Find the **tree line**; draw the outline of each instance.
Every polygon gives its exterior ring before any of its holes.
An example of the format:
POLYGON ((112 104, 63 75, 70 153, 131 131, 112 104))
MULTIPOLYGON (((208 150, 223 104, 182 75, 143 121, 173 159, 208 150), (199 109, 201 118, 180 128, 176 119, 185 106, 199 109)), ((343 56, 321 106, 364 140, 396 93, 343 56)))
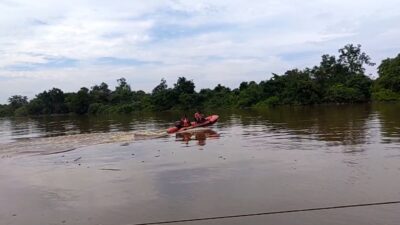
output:
POLYGON ((378 78, 373 81, 365 72, 365 67, 375 65, 367 54, 361 50, 361 45, 349 44, 338 50, 339 55, 322 55, 320 64, 311 68, 287 70, 283 75, 274 74, 271 78, 258 83, 253 81, 241 83, 239 87, 233 89, 219 84, 212 89, 208 88, 196 92, 194 82, 183 77, 179 77, 176 83, 170 88, 164 79, 149 93, 140 90, 136 91, 132 90, 124 77, 117 80, 118 84, 113 91, 105 82, 90 88, 82 87, 78 92, 65 93, 57 87, 38 94, 30 101, 26 96, 14 95, 8 99, 8 104, 0 105, 0 116, 18 116, 75 113, 80 114, 97 114, 130 113, 141 111, 153 111, 230 108, 245 108, 252 107, 261 108, 279 105, 306 105, 330 103, 357 103, 375 101, 400 101, 400 54, 395 57, 383 60, 378 67, 378 78))

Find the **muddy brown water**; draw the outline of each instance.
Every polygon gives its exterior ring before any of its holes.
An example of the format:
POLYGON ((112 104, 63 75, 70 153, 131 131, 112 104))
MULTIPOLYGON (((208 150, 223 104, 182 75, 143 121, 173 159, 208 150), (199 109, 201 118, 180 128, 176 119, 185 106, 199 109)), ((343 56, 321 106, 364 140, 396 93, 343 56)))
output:
MULTIPOLYGON (((131 116, 95 117, 54 116, 50 117, 0 119, 0 225, 92 224, 119 225, 276 211, 400 200, 400 104, 381 104, 376 105, 353 105, 298 107, 284 107, 260 111, 231 111, 217 112, 220 116, 220 121, 209 129, 177 135, 165 135, 164 130, 180 115, 171 113, 161 115, 145 114, 131 116)), ((214 220, 179 223, 175 224, 377 224, 400 225, 400 204, 391 205, 362 207, 214 220)))

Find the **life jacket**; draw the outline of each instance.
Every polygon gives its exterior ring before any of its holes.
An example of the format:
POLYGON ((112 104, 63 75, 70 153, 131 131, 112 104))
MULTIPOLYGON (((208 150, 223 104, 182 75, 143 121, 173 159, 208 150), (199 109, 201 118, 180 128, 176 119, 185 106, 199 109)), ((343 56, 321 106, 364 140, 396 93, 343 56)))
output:
POLYGON ((196 120, 196 122, 198 122, 199 123, 204 121, 203 115, 197 112, 194 114, 194 116, 196 120))
POLYGON ((189 120, 187 118, 183 118, 182 120, 183 124, 183 127, 187 127, 191 125, 189 120))

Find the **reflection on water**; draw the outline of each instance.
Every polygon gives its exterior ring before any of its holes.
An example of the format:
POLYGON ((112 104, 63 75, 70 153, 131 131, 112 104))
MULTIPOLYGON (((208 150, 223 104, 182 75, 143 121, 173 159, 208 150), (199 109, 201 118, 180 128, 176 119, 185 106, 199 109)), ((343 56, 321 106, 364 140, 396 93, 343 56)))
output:
MULTIPOLYGON (((177 134, 175 139, 188 145, 191 140, 196 140, 197 145, 204 146, 207 139, 219 137, 218 131, 230 130, 224 135, 226 139, 235 136, 233 141, 238 141, 239 136, 243 140, 240 145, 246 147, 261 147, 273 145, 279 149, 287 149, 295 147, 293 143, 309 142, 309 146, 301 146, 302 149, 319 149, 323 146, 340 146, 344 152, 361 152, 367 149, 361 145, 374 142, 391 143, 399 143, 400 123, 400 118, 397 114, 400 110, 400 104, 381 104, 377 105, 362 104, 358 105, 337 105, 306 107, 279 107, 267 110, 254 110, 229 112, 225 111, 219 112, 221 118, 215 129, 202 132, 194 132, 177 134), (290 141, 290 145, 285 145, 290 141)), ((171 121, 175 121, 179 114, 171 113, 167 114, 143 114, 132 116, 96 117, 85 116, 81 117, 65 116, 0 119, 0 151, 9 153, 14 151, 19 153, 46 152, 56 152, 79 148, 92 145, 119 142, 130 142, 142 138, 166 137, 164 129, 171 125, 171 121)))
POLYGON ((15 140, 19 138, 46 137, 50 137, 64 135, 88 133, 104 133, 116 131, 149 130, 156 130, 158 125, 164 125, 167 121, 156 119, 151 115, 139 115, 134 117, 130 116, 102 117, 90 116, 59 116, 45 117, 23 118, 1 119, 0 123, 2 131, 2 137, 3 139, 15 140))
POLYGON ((176 140, 179 141, 180 141, 188 145, 190 141, 195 140, 196 140, 198 145, 200 146, 204 146, 206 144, 206 140, 209 139, 217 139, 219 138, 219 134, 215 131, 211 129, 205 128, 203 129, 189 130, 184 132, 178 133, 176 135, 176 140))
POLYGON ((251 131, 253 126, 258 125, 271 126, 270 130, 274 133, 276 132, 291 136, 291 138, 308 139, 324 141, 334 145, 352 145, 364 143, 369 138, 366 132, 367 122, 371 121, 371 105, 340 105, 338 106, 294 107, 283 107, 273 110, 259 111, 242 118, 244 127, 249 127, 251 131))
POLYGON ((387 143, 396 142, 400 142, 400 134, 399 136, 400 130, 400 104, 380 104, 374 106, 375 110, 379 113, 376 114, 378 115, 381 126, 382 137, 382 142, 387 143))

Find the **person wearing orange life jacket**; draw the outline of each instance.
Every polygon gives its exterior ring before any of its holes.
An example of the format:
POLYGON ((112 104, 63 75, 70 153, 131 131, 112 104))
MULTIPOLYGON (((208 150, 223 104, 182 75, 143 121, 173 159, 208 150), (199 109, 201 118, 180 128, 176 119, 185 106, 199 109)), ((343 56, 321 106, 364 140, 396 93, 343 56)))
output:
POLYGON ((191 123, 189 119, 187 118, 186 113, 180 120, 175 122, 175 128, 176 126, 179 130, 180 129, 184 127, 187 127, 191 126, 191 123))
POLYGON ((187 127, 191 126, 191 122, 190 121, 185 114, 183 118, 181 118, 181 121, 182 127, 187 127))
POLYGON ((204 122, 205 118, 204 120, 204 116, 205 115, 201 114, 200 110, 196 110, 198 111, 194 114, 195 121, 198 123, 200 123, 204 122))

